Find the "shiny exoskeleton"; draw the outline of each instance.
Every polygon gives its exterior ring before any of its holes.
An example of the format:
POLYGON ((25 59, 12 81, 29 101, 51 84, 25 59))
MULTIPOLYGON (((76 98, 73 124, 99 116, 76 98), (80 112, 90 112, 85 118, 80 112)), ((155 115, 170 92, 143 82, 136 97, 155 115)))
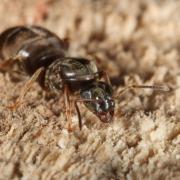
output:
POLYGON ((102 122, 106 123, 111 122, 114 114, 114 108, 115 104, 113 99, 112 98, 113 92, 111 86, 110 87, 107 83, 100 81, 96 81, 98 82, 94 82, 85 88, 82 89, 80 93, 81 93, 81 98, 86 99, 94 99, 97 101, 90 101, 85 102, 86 107, 96 114, 102 122))
POLYGON ((79 127, 82 127, 80 112, 77 103, 79 102, 83 102, 87 108, 91 111, 103 122, 111 122, 113 118, 115 104, 112 95, 112 89, 107 75, 102 71, 98 70, 97 66, 90 59, 69 57, 67 55, 68 44, 66 40, 61 40, 58 36, 46 29, 38 26, 16 26, 18 27, 13 27, 6 30, 0 34, 0 69, 6 69, 11 67, 15 64, 25 71, 31 78, 27 83, 23 92, 18 100, 19 103, 29 89, 32 82, 36 80, 38 81, 41 87, 47 90, 56 92, 57 93, 64 92, 65 106, 67 119, 70 119, 71 106, 74 105, 77 111, 79 119, 79 127), (76 99, 70 99, 70 94, 75 94, 76 99), (99 79, 103 77, 106 81, 104 82, 99 79))

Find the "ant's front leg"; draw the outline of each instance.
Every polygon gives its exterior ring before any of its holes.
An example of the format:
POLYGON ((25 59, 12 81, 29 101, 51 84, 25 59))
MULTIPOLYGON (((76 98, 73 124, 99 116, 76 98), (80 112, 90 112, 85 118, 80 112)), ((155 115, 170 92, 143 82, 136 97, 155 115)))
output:
POLYGON ((20 95, 16 101, 16 102, 11 105, 7 106, 8 108, 12 110, 16 110, 23 102, 23 100, 27 92, 28 92, 32 85, 38 78, 44 69, 44 67, 42 67, 38 69, 29 80, 25 83, 24 87, 21 92, 20 95))
POLYGON ((82 120, 80 110, 78 104, 79 103, 92 102, 96 102, 99 100, 95 99, 76 99, 72 102, 74 102, 74 104, 78 117, 79 125, 79 129, 82 130, 82 120))
POLYGON ((72 123, 72 119, 71 121, 72 115, 72 104, 70 100, 69 90, 67 86, 68 85, 65 85, 64 92, 64 96, 65 110, 67 122, 68 123, 67 127, 68 131, 71 131, 69 132, 73 131, 73 129, 71 125, 72 123))
POLYGON ((79 126, 80 131, 82 128, 82 122, 81 115, 78 104, 79 100, 77 98, 74 102, 74 105, 78 116, 79 126))

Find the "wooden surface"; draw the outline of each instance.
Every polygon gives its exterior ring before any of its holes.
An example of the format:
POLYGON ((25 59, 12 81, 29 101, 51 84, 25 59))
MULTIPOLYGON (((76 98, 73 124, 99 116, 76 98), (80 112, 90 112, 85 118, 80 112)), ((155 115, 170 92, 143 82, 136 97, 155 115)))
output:
MULTIPOLYGON (((55 97, 47 94, 35 83, 25 98, 25 104, 14 113, 5 107, 17 98, 21 89, 24 85, 24 81, 15 82, 8 73, 0 73, 0 179, 4 180, 11 179, 90 179, 126 179, 130 180, 139 179, 157 180, 161 179, 171 180, 180 179, 180 88, 167 93, 154 92, 150 90, 138 90, 130 91, 116 99, 115 118, 111 124, 103 124, 83 106, 81 106, 83 117, 83 131, 78 131, 78 122, 75 114, 73 118, 74 132, 70 133, 66 130, 66 125, 62 94, 55 97)), ((84 0, 48 0, 35 1, 21 0, 3 0, 0 4, 0 11, 1 31, 8 27, 20 24, 29 24, 36 23, 46 27, 53 31, 63 38, 68 37, 70 41, 69 55, 87 57, 93 60, 113 78, 115 94, 117 97, 119 91, 126 85, 133 82, 140 84, 164 84, 174 88, 180 86, 180 55, 179 51, 180 45, 180 1, 144 1, 136 0, 132 1, 122 0, 102 1, 84 0)))

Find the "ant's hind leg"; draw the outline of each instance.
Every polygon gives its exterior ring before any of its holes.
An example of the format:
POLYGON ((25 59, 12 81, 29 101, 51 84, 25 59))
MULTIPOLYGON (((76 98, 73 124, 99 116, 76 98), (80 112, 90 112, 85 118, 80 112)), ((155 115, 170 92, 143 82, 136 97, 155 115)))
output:
POLYGON ((28 92, 32 85, 38 78, 44 69, 43 67, 42 67, 38 69, 33 75, 25 84, 20 94, 20 95, 14 104, 8 106, 9 109, 16 110, 23 102, 23 100, 27 92, 28 92))
POLYGON ((13 67, 16 61, 17 60, 11 59, 8 59, 6 60, 1 61, 0 59, 0 72, 3 73, 9 72, 9 73, 11 80, 20 81, 25 80, 27 75, 24 71, 20 70, 19 67, 15 69, 13 67))
POLYGON ((12 59, 8 59, 6 60, 2 60, 4 61, 0 62, 0 71, 3 70, 5 71, 9 68, 14 64, 14 60, 12 59))
POLYGON ((22 59, 18 56, 13 56, 15 57, 11 57, 7 59, 3 60, 0 61, 0 71, 6 71, 10 69, 17 61, 21 61, 22 59))

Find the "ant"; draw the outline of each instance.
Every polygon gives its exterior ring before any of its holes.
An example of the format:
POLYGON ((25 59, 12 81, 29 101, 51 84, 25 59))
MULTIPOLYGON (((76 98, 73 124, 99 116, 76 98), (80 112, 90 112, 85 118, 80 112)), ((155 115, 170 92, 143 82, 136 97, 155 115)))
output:
MULTIPOLYGON (((115 101, 113 95, 113 91, 110 80, 106 72, 99 70, 94 62, 84 58, 67 57, 68 43, 67 39, 61 39, 54 33, 40 26, 16 26, 6 30, 0 34, 0 59, 2 60, 0 63, 0 70, 11 70, 14 64, 16 64, 19 70, 23 70, 30 78, 25 84, 18 98, 14 104, 9 106, 10 108, 15 109, 21 105, 24 97, 29 90, 33 82, 38 81, 39 85, 45 90, 54 92, 59 94, 63 92, 66 113, 66 117, 68 122, 68 129, 71 130, 71 116, 72 106, 74 106, 77 112, 79 123, 79 128, 82 129, 82 121, 78 103, 82 103, 104 123, 108 123, 113 120, 115 105, 115 101), (99 80, 103 77, 104 81, 99 80), (72 98, 73 94, 76 98, 72 98)), ((131 88, 151 88, 165 91, 169 90, 161 86, 141 86, 133 85, 125 88, 122 93, 131 88)))

